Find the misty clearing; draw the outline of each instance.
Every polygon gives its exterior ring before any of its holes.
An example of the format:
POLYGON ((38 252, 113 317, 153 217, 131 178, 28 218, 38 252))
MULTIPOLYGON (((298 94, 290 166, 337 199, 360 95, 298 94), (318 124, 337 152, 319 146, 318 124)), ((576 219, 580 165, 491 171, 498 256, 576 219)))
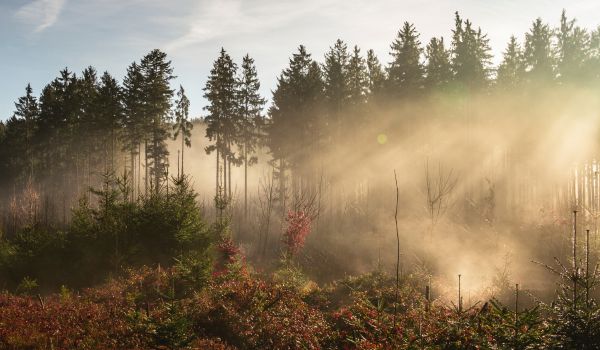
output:
POLYGON ((581 27, 563 11, 556 28, 537 18, 520 40, 514 35, 495 62, 487 33, 456 11, 450 38, 424 39, 409 21, 401 25, 385 59, 338 38, 321 58, 311 54, 308 47, 300 45, 276 78, 270 96, 263 95, 255 59, 248 54, 237 58, 223 48, 215 50, 210 73, 202 82, 202 100, 192 98, 183 86, 176 86, 177 62, 157 48, 130 64, 121 80, 90 66, 78 74, 65 68, 45 87, 26 86, 10 117, 0 123, 0 349, 600 349, 600 231, 600 30, 581 27), (202 115, 189 115, 192 102, 202 102, 202 115))

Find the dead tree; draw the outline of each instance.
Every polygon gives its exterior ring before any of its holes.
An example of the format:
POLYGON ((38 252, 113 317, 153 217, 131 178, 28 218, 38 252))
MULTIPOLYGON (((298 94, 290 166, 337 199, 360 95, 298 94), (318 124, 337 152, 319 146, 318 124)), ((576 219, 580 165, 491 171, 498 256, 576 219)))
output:
POLYGON ((425 170, 426 204, 430 223, 429 228, 429 235, 432 239, 435 227, 439 221, 445 214, 450 204, 451 197, 457 183, 457 178, 454 174, 453 169, 445 171, 440 162, 438 165, 438 170, 436 174, 432 174, 429 167, 429 162, 427 159, 425 170))

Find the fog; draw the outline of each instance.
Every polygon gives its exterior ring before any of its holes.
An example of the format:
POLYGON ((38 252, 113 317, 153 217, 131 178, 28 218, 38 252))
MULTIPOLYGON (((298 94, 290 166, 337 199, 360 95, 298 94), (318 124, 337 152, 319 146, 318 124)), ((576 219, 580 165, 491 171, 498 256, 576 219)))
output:
MULTIPOLYGON (((415 100, 368 112, 368 126, 360 130, 344 130, 345 142, 331 151, 312 155, 310 171, 319 176, 317 189, 303 189, 315 193, 319 208, 302 259, 303 267, 321 282, 344 275, 381 269, 393 274, 396 257, 396 242, 394 221, 396 192, 394 170, 397 174, 399 199, 398 214, 402 273, 424 281, 432 277, 433 293, 448 300, 454 299, 460 273, 465 297, 469 294, 474 301, 485 296, 498 295, 518 283, 526 290, 552 292, 555 280, 533 260, 551 264, 554 256, 568 263, 572 233, 572 210, 580 211, 579 231, 592 230, 592 247, 595 255, 598 246, 596 221, 600 184, 596 164, 599 102, 597 93, 591 90, 563 86, 533 93, 500 93, 477 95, 439 95, 415 100), (429 172, 429 198, 426 192, 429 172)), ((264 214, 259 206, 265 183, 274 182, 268 149, 261 149, 258 163, 248 169, 249 220, 243 218, 244 179, 243 168, 232 167, 233 204, 230 210, 234 237, 239 240, 248 258, 260 268, 268 268, 267 260, 260 253, 261 235, 268 235, 269 255, 274 261, 281 250, 280 241, 284 223, 281 211, 273 211, 270 232, 264 232, 264 214)), ((209 219, 215 218, 214 204, 216 167, 215 154, 207 155, 204 125, 200 122, 194 126, 191 148, 185 150, 185 172, 190 174, 209 219)), ((170 173, 176 173, 179 145, 174 141, 170 146, 170 173)), ((292 191, 288 189, 290 198, 301 196, 302 189, 292 191)))

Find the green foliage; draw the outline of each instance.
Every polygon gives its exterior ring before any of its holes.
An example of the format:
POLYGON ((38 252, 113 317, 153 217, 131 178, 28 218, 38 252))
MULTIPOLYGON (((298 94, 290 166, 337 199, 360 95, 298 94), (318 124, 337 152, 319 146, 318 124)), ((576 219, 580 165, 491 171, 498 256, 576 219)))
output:
POLYGON ((92 191, 98 203, 93 207, 88 200, 82 199, 73 214, 73 219, 66 231, 46 230, 36 227, 24 229, 13 238, 3 243, 0 252, 0 268, 3 276, 14 283, 24 276, 30 276, 38 280, 42 287, 66 285, 77 287, 98 283, 110 275, 120 274, 126 267, 161 264, 167 267, 177 262, 191 287, 199 288, 206 279, 210 268, 210 239, 196 202, 196 195, 186 177, 174 178, 168 192, 153 194, 135 202, 128 200, 128 186, 119 186, 119 180, 107 173, 102 189, 92 191))
POLYGON ((391 51, 392 61, 388 69, 388 75, 389 93, 394 97, 402 97, 408 95, 414 94, 422 89, 424 68, 421 59, 423 50, 419 39, 419 35, 413 24, 406 21, 398 33, 397 37, 391 46, 391 51))
POLYGON ((566 283, 562 283, 559 287, 556 299, 549 305, 545 305, 545 310, 549 313, 548 322, 549 333, 546 335, 545 340, 547 346, 558 349, 597 349, 600 345, 600 308, 595 300, 590 300, 586 302, 582 294, 578 296, 574 302, 572 288, 566 283))
POLYGON ((276 270, 273 274, 273 280, 284 287, 292 289, 303 293, 309 290, 311 286, 311 282, 309 278, 303 273, 299 266, 298 266, 289 260, 284 260, 286 261, 282 262, 280 268, 276 270))
POLYGON ((36 280, 31 278, 27 276, 25 276, 19 284, 16 289, 16 293, 18 294, 29 295, 33 295, 38 290, 39 286, 36 280))
POLYGON ((503 60, 498 69, 497 82, 500 87, 506 89, 511 89, 516 87, 523 81, 525 73, 525 64, 522 50, 515 37, 511 36, 510 40, 506 49, 503 54, 503 60))
POLYGON ((492 332, 495 340, 503 347, 517 349, 536 349, 541 347, 543 343, 543 337, 547 331, 544 326, 539 306, 529 309, 519 311, 518 314, 511 310, 496 299, 492 299, 481 309, 490 313, 485 321, 492 332))
POLYGON ((454 82, 459 90, 464 89, 471 91, 477 88, 484 88, 488 85, 491 71, 491 58, 489 40, 479 27, 477 31, 470 20, 463 20, 457 12, 455 15, 455 28, 452 32, 452 52, 451 63, 454 76, 454 82))

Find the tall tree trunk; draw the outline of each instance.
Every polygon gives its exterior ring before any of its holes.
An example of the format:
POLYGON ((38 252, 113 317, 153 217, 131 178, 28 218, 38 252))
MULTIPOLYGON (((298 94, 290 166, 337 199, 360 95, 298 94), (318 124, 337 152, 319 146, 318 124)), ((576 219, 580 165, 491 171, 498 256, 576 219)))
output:
POLYGON ((229 155, 225 154, 223 156, 223 166, 224 170, 223 175, 224 191, 223 191, 225 199, 228 200, 227 196, 228 194, 228 187, 227 178, 228 170, 227 168, 228 156, 229 155))
POLYGON ((215 170, 216 176, 215 195, 215 199, 218 200, 219 198, 219 185, 220 187, 219 178, 219 168, 220 162, 219 155, 219 140, 220 138, 218 133, 217 135, 217 143, 216 141, 217 149, 217 167, 215 170))
POLYGON ((155 189, 154 187, 155 195, 159 193, 160 184, 160 180, 162 175, 162 166, 159 152, 158 151, 158 138, 156 134, 156 128, 155 126, 155 131, 153 137, 153 141, 154 153, 153 157, 154 169, 154 183, 155 189))
POLYGON ((228 187, 229 191, 229 195, 228 196, 230 200, 232 196, 231 173, 231 160, 228 156, 228 180, 229 184, 228 187))
POLYGON ((115 132, 114 128, 111 128, 111 167, 111 171, 114 171, 115 169, 115 132))
POLYGON ((133 201, 135 194, 135 154, 133 150, 130 153, 130 173, 132 190, 131 197, 131 201, 133 201))
POLYGON ((185 174, 184 173, 184 147, 185 149, 184 140, 184 136, 182 132, 181 150, 181 175, 185 174))
POLYGON ((139 198, 141 190, 141 143, 138 143, 138 157, 137 155, 138 161, 138 170, 137 175, 138 179, 137 184, 137 197, 139 198))
POLYGON ((247 197, 247 171, 248 167, 247 148, 247 144, 245 144, 244 147, 244 218, 246 221, 248 216, 247 197))
POLYGON ((147 196, 148 190, 148 147, 147 139, 145 139, 144 141, 145 147, 144 146, 145 153, 144 151, 145 160, 144 164, 145 170, 145 193, 147 196))
POLYGON ((281 204, 282 214, 282 218, 285 217, 285 175, 284 160, 280 158, 279 173, 279 199, 281 204))

